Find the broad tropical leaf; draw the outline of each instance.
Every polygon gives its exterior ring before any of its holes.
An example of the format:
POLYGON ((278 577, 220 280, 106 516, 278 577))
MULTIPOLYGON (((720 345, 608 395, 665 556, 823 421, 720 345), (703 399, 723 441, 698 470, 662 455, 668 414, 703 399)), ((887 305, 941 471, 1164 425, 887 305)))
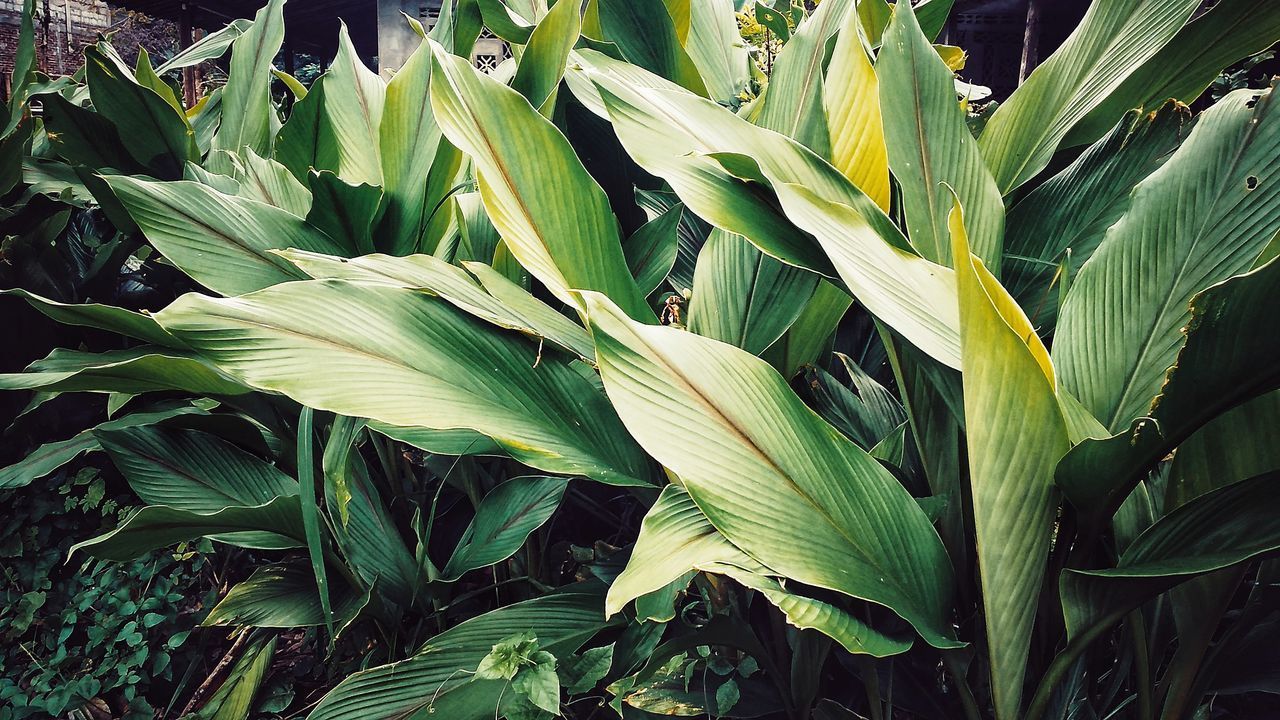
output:
POLYGON ((1192 298, 1186 335, 1168 371, 1148 416, 1135 421, 1130 429, 1105 439, 1087 440, 1073 448, 1057 467, 1056 481, 1073 504, 1087 512, 1109 517, 1142 477, 1201 426, 1235 406, 1280 387, 1280 368, 1272 360, 1280 351, 1280 331, 1275 314, 1265 310, 1280 301, 1280 263, 1274 259, 1262 267, 1211 287, 1192 298))
MULTIPOLYGON (((202 622, 203 626, 235 626, 285 628, 320 626, 325 624, 325 618, 318 601, 316 583, 310 569, 300 563, 277 564, 258 567, 248 579, 232 587, 202 622)), ((350 619, 361 610, 368 599, 344 588, 335 593, 334 616, 341 621, 350 619)))
POLYGON ((546 471, 585 475, 601 481, 622 484, 648 484, 648 464, 639 449, 627 439, 613 410, 591 382, 561 358, 539 357, 536 344, 496 331, 438 299, 408 289, 333 281, 285 284, 238 298, 221 300, 195 295, 184 296, 155 317, 166 328, 226 372, 255 388, 284 393, 311 407, 403 426, 475 429, 493 438, 517 459, 546 471), (312 371, 298 374, 293 360, 301 353, 312 360, 312 371))
POLYGON ((351 42, 347 29, 344 24, 340 29, 337 55, 325 76, 323 102, 320 117, 322 141, 332 143, 331 155, 337 164, 334 168, 316 166, 316 169, 332 169, 343 179, 356 184, 382 185, 383 179, 380 131, 388 86, 380 77, 365 66, 351 42))
POLYGON ((1031 74, 1023 85, 995 111, 981 135, 980 145, 1000 191, 1005 194, 1036 176, 1047 164, 1069 131, 1107 98, 1146 61, 1155 55, 1176 33, 1199 5, 1199 0, 1102 0, 1091 4, 1083 20, 1063 45, 1031 74))
POLYGON ((225 195, 202 184, 187 181, 160 183, 120 176, 110 176, 106 181, 151 243, 173 263, 206 287, 225 295, 238 295, 305 276, 285 260, 268 251, 292 247, 315 252, 341 255, 345 252, 336 242, 295 215, 260 202, 225 195))
POLYGON ((953 201, 950 223, 960 302, 964 411, 979 565, 996 716, 1013 719, 1019 715, 1023 681, 1057 503, 1053 479, 1054 467, 1070 445, 1056 395, 1053 363, 1022 310, 969 248, 959 199, 953 201))
POLYGON ((551 518, 568 486, 567 479, 550 477, 519 477, 503 482, 487 494, 476 509, 475 517, 442 572, 442 579, 446 581, 456 580, 469 571, 498 563, 514 554, 531 533, 551 518))
POLYGON ((692 332, 731 344, 757 356, 775 342, 795 321, 816 289, 819 279, 818 275, 772 260, 743 237, 715 229, 711 234, 698 257, 688 318, 688 328, 692 332))
POLYGON ((614 43, 627 61, 656 74, 700 95, 707 95, 706 87, 695 64, 684 47, 677 27, 663 0, 597 0, 599 21, 606 40, 614 43))
POLYGON ((496 681, 472 681, 468 675, 497 644, 518 630, 533 634, 542 649, 560 653, 571 653, 605 626, 600 595, 566 592, 515 604, 475 617, 433 638, 412 657, 399 662, 355 673, 330 691, 310 715, 311 720, 349 720, 437 715, 455 720, 488 720, 494 716, 503 683, 496 681))
POLYGON ((950 237, 947 229, 954 191, 963 206, 970 247, 994 275, 1000 276, 1005 206, 956 100, 953 73, 939 57, 921 31, 909 4, 898 4, 889 25, 876 64, 889 165, 901 188, 908 233, 913 247, 926 259, 944 265, 951 266, 950 237))
POLYGON ((604 384, 628 429, 651 454, 682 478, 688 492, 716 529, 753 559, 793 579, 886 605, 909 621, 931 645, 949 648, 955 644, 944 617, 951 585, 951 567, 936 533, 908 493, 876 462, 802 404, 778 374, 764 362, 736 348, 673 328, 642 326, 630 321, 599 295, 589 295, 587 299, 604 384), (683 427, 686 432, 671 434, 670 427, 683 427))
POLYGON ((249 392, 247 388, 188 351, 146 346, 139 346, 125 350, 96 353, 56 349, 47 357, 28 366, 23 373, 0 373, 0 389, 19 390, 114 392, 136 394, 145 392, 179 390, 205 395, 237 395, 249 392))
POLYGON ((1129 209, 1134 186, 1164 164, 1184 137, 1190 113, 1171 102, 1154 113, 1130 112, 1103 138, 1089 148, 1070 165, 1032 191, 1008 211, 1004 248, 1003 282, 1021 305, 1032 313, 1033 325, 1052 327, 1058 314, 1058 303, 1049 295, 1052 284, 1069 283, 1103 240, 1107 230, 1129 209), (1061 259, 1069 251, 1065 277, 1056 277, 1061 259))
POLYGON ((213 148, 237 153, 246 146, 264 158, 271 154, 276 127, 275 108, 271 98, 272 62, 280 50, 284 39, 284 0, 272 0, 259 10, 252 25, 233 41, 229 75, 222 96, 222 120, 213 141, 213 148))
POLYGON ((823 88, 823 101, 826 114, 831 150, 831 163, 882 208, 888 212, 890 200, 889 167, 879 93, 879 83, 873 65, 863 46, 858 13, 849 12, 839 35, 829 65, 823 88))
POLYGON ((519 262, 570 306, 578 302, 569 290, 582 289, 605 292, 637 319, 652 316, 627 267, 615 219, 603 191, 581 164, 563 135, 519 94, 473 68, 468 62, 435 47, 431 104, 446 136, 475 161, 481 195, 491 220, 519 262), (527 162, 528 157, 539 157, 537 164, 527 162))
POLYGON ((1107 231, 1106 237, 1073 284, 1061 314, 1053 350, 1063 386, 1114 433, 1149 411, 1152 398, 1159 394, 1166 370, 1173 365, 1190 319, 1188 302, 1199 291, 1249 269, 1280 226, 1280 169, 1273 160, 1280 151, 1280 118, 1273 91, 1236 91, 1201 116, 1191 134, 1169 161, 1135 188, 1128 212, 1107 231))

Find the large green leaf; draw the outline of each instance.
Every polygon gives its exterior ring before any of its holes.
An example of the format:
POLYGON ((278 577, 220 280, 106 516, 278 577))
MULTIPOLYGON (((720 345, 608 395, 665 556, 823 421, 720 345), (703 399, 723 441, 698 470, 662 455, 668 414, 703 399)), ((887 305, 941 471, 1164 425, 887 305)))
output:
POLYGON ((623 242, 623 248, 630 269, 643 295, 649 295, 662 285, 674 266, 679 254, 679 235, 684 213, 684 205, 677 204, 642 226, 623 242))
POLYGON ((755 560, 795 580, 886 605, 913 624, 927 642, 943 648, 956 645, 945 618, 951 586, 951 568, 935 531, 917 504, 884 468, 805 407, 771 366, 739 349, 674 328, 639 325, 630 321, 601 296, 586 296, 604 384, 628 429, 647 450, 680 477, 695 502, 716 529, 755 560))
MULTIPOLYGON (((236 626, 286 628, 318 626, 325 624, 325 617, 319 604, 315 579, 311 570, 302 563, 259 566, 248 579, 232 587, 201 623, 205 626, 236 626)), ((334 617, 341 620, 351 619, 363 606, 366 599, 346 589, 335 593, 334 617)))
POLYGON ((958 362, 958 338, 954 294, 954 274, 947 268, 908 253, 906 240, 880 208, 837 170, 794 141, 748 123, 711 102, 683 92, 640 86, 615 73, 616 65, 598 61, 607 72, 593 72, 590 76, 602 89, 619 138, 639 165, 669 181, 692 210, 724 230, 741 233, 769 255, 823 274, 830 273, 827 259, 814 260, 812 241, 797 232, 787 219, 814 236, 856 299, 927 352, 954 367, 958 362), (767 217, 758 191, 727 178, 721 162, 733 167, 734 174, 769 183, 777 194, 788 219, 767 217), (708 173, 710 159, 697 156, 716 155, 717 165, 708 173))
POLYGON ((393 518, 358 453, 351 453, 345 477, 345 485, 350 498, 339 498, 337 483, 325 482, 325 502, 335 543, 357 576, 370 588, 402 607, 408 607, 417 599, 423 599, 421 584, 426 581, 426 573, 407 547, 393 518), (345 519, 342 513, 343 506, 346 510, 345 519))
POLYGON ((58 302, 16 288, 0 291, 0 293, 22 298, 33 308, 51 319, 64 324, 100 329, 122 334, 148 343, 173 348, 182 348, 181 343, 166 332, 148 315, 109 305, 90 303, 75 304, 58 302))
POLYGON ((969 248, 959 199, 953 201, 950 223, 960 301, 964 411, 974 518, 994 704, 998 718, 1018 717, 1023 682, 1057 504, 1053 469, 1070 444, 1055 392, 1056 384, 1050 357, 1022 310, 969 248))
POLYGON ((609 589, 605 603, 605 614, 610 617, 622 611, 627 603, 667 586, 690 571, 718 563, 734 564, 750 571, 769 572, 728 541, 711 524, 681 486, 669 485, 663 489, 658 499, 644 517, 637 540, 624 571, 615 578, 609 589))
MULTIPOLYGON (((163 505, 174 509, 198 513, 213 513, 232 506, 246 507, 262 505, 278 497, 298 494, 298 482, 273 466, 217 437, 201 431, 134 426, 126 428, 94 430, 94 436, 137 495, 149 505, 163 505)), ((295 547, 294 540, 269 531, 218 535, 213 538, 230 544, 256 548, 295 547)))
POLYGON ((222 57, 235 41, 253 26, 253 22, 246 19, 235 19, 221 29, 206 35, 156 68, 155 73, 162 76, 171 71, 193 66, 222 57))
POLYGON ((378 187, 365 184, 350 184, 330 170, 316 171, 312 170, 309 176, 311 191, 315 199, 306 217, 308 223, 339 243, 351 255, 365 255, 374 251, 373 226, 380 210, 384 208, 384 192, 378 187))
POLYGON ((1181 141, 1190 118, 1188 111, 1171 103, 1150 115, 1135 111, 1126 115, 1105 137, 1087 149, 1072 164, 1028 194, 1008 211, 1004 245, 1003 282, 1021 305, 1031 311, 1034 324, 1052 327, 1057 317, 1058 303, 1049 295, 1064 253, 1070 252, 1066 278, 1056 277, 1057 284, 1073 279, 1104 238, 1105 233, 1130 207, 1133 187, 1165 163, 1181 141))
POLYGON ((736 102, 749 80, 748 63, 750 62, 748 52, 740 37, 735 17, 733 0, 701 0, 690 3, 690 30, 684 41, 685 50, 696 67, 705 85, 710 98, 725 105, 736 102))
POLYGON ((913 247, 924 257, 940 264, 951 266, 950 237, 947 229, 954 190, 964 209, 970 247, 994 275, 1000 275, 1004 221, 1004 203, 965 120, 965 113, 957 102, 953 74, 921 31, 909 4, 897 4, 876 63, 889 165, 900 186, 908 231, 913 247))
POLYGON ((1280 476, 1273 472, 1212 491, 1174 510, 1139 536, 1123 554, 1115 568, 1096 570, 1067 570, 1062 579, 1063 606, 1069 638, 1094 637, 1146 600, 1196 576, 1280 551, 1280 495, 1274 491, 1280 476))
POLYGON ((689 309, 688 326, 692 332, 731 344, 758 355, 775 342, 795 321, 816 289, 819 279, 817 275, 776 261, 766 256, 743 237, 715 229, 699 254, 694 279, 693 294, 689 309))
POLYGON ((1098 106, 1073 128, 1063 142, 1066 147, 1089 143, 1102 136, 1125 111, 1133 107, 1150 113, 1171 98, 1189 105, 1203 93, 1224 69, 1241 59, 1267 49, 1280 39, 1280 15, 1269 0, 1221 0, 1208 6, 1204 12, 1188 23, 1156 53, 1137 69, 1098 106))
POLYGON ((235 299, 220 300, 196 295, 184 296, 156 316, 163 326, 228 373, 255 388, 284 393, 309 406, 354 417, 365 417, 405 427, 471 428, 495 439, 516 459, 549 472, 585 475, 601 481, 622 484, 648 484, 647 460, 627 437, 608 402, 586 377, 561 358, 538 355, 536 344, 496 331, 443 301, 409 289, 334 281, 287 283, 235 299), (307 357, 308 371, 299 373, 298 357, 307 357))
POLYGON ((568 0, 562 3, 558 2, 537 24, 521 57, 519 65, 510 86, 525 97, 533 107, 541 109, 556 89, 564 72, 569 53, 578 39, 581 29, 581 0, 568 0))
POLYGON ((457 162, 458 151, 444 140, 431 108, 429 85, 432 61, 430 47, 423 42, 388 83, 379 134, 379 141, 386 206, 377 234, 381 248, 396 256, 422 251, 429 252, 433 248, 422 248, 421 243, 430 215, 449 189, 451 177, 442 176, 445 167, 457 162))
POLYGON ((594 359, 594 346, 583 328, 502 276, 489 266, 479 263, 466 263, 466 270, 429 255, 411 255, 401 258, 375 254, 348 260, 341 258, 297 251, 286 251, 282 254, 309 275, 317 279, 338 279, 389 284, 399 287, 428 290, 468 313, 500 327, 519 331, 531 337, 549 340, 587 360, 594 359))
POLYGON ((153 505, 166 505, 177 509, 203 513, 215 512, 225 507, 262 505, 277 497, 298 494, 297 482, 277 468, 215 436, 195 430, 137 426, 124 428, 97 428, 93 434, 143 502, 153 505))
POLYGON ((706 87, 693 60, 683 46, 678 29, 663 0, 596 0, 600 24, 605 39, 615 44, 626 60, 700 95, 706 95, 706 87))
POLYGON ((122 176, 109 176, 106 181, 151 243, 168 259, 202 285, 224 295, 236 295, 304 277, 291 263, 268 251, 290 247, 330 254, 344 254, 343 249, 333 240, 291 213, 256 201, 225 195, 202 184, 187 181, 159 183, 122 176))
POLYGON ((873 65, 864 48, 858 13, 849 12, 838 38, 829 65, 823 88, 823 102, 831 148, 830 161, 881 208, 887 211, 890 205, 890 178, 885 134, 879 95, 879 82, 873 65))
POLYGON ((979 142, 999 189, 1005 194, 1026 182, 1043 170, 1068 132, 1104 101, 1132 74, 1173 37, 1200 4, 1199 0, 1100 0, 1091 4, 1082 22, 1055 53, 1040 65, 988 121, 979 142))
POLYGON ((47 357, 28 366, 23 373, 0 373, 0 390, 19 390, 115 392, 135 394, 146 392, 175 390, 207 395, 239 395, 250 390, 187 351, 145 346, 124 350, 96 353, 56 349, 47 357))
POLYGON ((476 70, 466 60, 448 54, 435 45, 432 89, 432 105, 446 137, 474 159, 483 203, 495 226, 518 261, 562 300, 572 305, 578 301, 570 290, 581 289, 603 291, 636 318, 653 317, 628 270, 621 246, 617 223, 603 190, 589 175, 563 135, 519 94, 476 70))
POLYGON ((86 48, 86 78, 95 110, 115 125, 125 148, 136 161, 159 176, 172 179, 181 176, 183 164, 188 160, 198 158, 193 132, 185 117, 151 89, 138 83, 128 68, 105 46, 86 48), (102 52, 105 47, 110 53, 102 52))
POLYGON ((756 120, 757 124, 793 138, 823 157, 830 157, 831 147, 823 104, 824 65, 826 60, 828 39, 845 25, 845 18, 854 4, 851 0, 827 0, 797 30, 795 34, 784 46, 774 63, 766 92, 757 102, 761 103, 756 120))
POLYGON ((53 472, 83 454, 101 449, 94 430, 111 430, 155 423, 180 414, 198 414, 206 412, 198 407, 184 403, 175 406, 151 409, 126 415, 83 431, 66 440, 43 444, 20 461, 0 470, 0 491, 22 487, 53 472))
POLYGON ((112 168, 122 171, 133 171, 145 169, 144 165, 135 160, 124 143, 116 125, 104 115, 92 109, 75 104, 56 93, 46 93, 39 96, 46 133, 51 147, 67 161, 95 168, 112 168))
POLYGON ((306 218, 312 207, 312 193, 281 164, 273 160, 261 157, 247 146, 231 163, 233 177, 239 185, 238 196, 262 202, 284 210, 298 217, 306 218))
POLYGON ((1280 367, 1273 360, 1280 352, 1280 322, 1270 309, 1280 302, 1280 261, 1273 260, 1261 268, 1213 286, 1192 298, 1187 332, 1148 415, 1135 422, 1129 430, 1105 439, 1085 441, 1075 447, 1057 467, 1056 480, 1072 503, 1086 512, 1108 518, 1142 477, 1201 426, 1235 406, 1280 387, 1280 367))
POLYGON ((456 580, 468 571, 488 566, 503 561, 518 551, 530 534, 552 517, 568 485, 568 479, 552 477, 519 477, 503 482, 487 494, 476 509, 476 514, 442 572, 442 579, 446 581, 456 580))
POLYGON ((381 77, 366 67, 354 47, 344 23, 340 28, 337 54, 325 76, 321 117, 323 141, 332 143, 332 153, 336 161, 336 167, 319 169, 332 169, 343 179, 356 184, 382 185, 383 179, 380 132, 388 86, 381 77))
POLYGON ((275 159, 289 169, 296 178, 305 182, 311 169, 335 171, 338 166, 336 146, 327 132, 325 116, 324 84, 325 76, 320 76, 312 85, 306 97, 295 102, 287 119, 279 131, 275 146, 275 159))
POLYGON ((272 63, 282 45, 285 33, 284 12, 285 0, 270 0, 256 15, 253 24, 234 40, 227 82, 222 95, 222 120, 213 141, 213 148, 237 153, 246 146, 264 158, 270 156, 277 123, 275 107, 271 97, 272 63))
POLYGON ((1159 392, 1167 369, 1174 364, 1190 315, 1188 303, 1197 292, 1250 268, 1280 226, 1280 170, 1273 161, 1280 151, 1280 119, 1273 91, 1236 91, 1201 116, 1193 131, 1171 159, 1135 188, 1129 211, 1107 231, 1105 239, 1074 281, 1062 310, 1054 345, 1054 358, 1061 372, 1062 385, 1114 433, 1136 418, 1147 415, 1152 400, 1159 392))
POLYGON ((310 714, 310 720, 368 720, 372 719, 448 717, 452 720, 488 720, 494 717, 503 683, 496 681, 476 681, 468 677, 493 646, 519 632, 529 632, 537 638, 540 648, 558 654, 572 653, 605 625, 600 595, 565 592, 503 607, 469 620, 434 637, 410 659, 353 674, 328 693, 310 714))
POLYGON ((212 536, 244 532, 268 532, 293 540, 293 547, 301 547, 305 544, 297 496, 283 496, 261 506, 249 507, 231 506, 213 513, 200 513, 161 506, 148 506, 132 515, 115 530, 72 546, 68 554, 83 551, 98 558, 119 561, 131 560, 147 552, 202 536, 212 536))

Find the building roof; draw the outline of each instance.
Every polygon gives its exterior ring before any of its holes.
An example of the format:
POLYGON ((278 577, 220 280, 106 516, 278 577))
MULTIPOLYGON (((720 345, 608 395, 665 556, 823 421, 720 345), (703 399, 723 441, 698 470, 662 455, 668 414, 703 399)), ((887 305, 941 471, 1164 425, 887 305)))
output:
MULTIPOLYGON (((297 52, 315 53, 326 60, 335 52, 340 20, 346 24, 357 49, 362 56, 377 55, 377 0, 294 0, 285 4, 286 42, 297 52)), ((185 8, 190 12, 192 26, 214 31, 237 18, 253 18, 266 0, 116 0, 116 4, 157 17, 180 20, 185 8)))

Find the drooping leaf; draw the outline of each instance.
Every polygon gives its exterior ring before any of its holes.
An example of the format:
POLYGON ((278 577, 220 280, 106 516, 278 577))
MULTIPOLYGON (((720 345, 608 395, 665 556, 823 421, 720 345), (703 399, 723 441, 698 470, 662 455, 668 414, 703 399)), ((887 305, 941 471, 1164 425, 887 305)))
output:
POLYGON ((1168 514, 1140 536, 1127 549, 1114 569, 1065 571, 1061 585, 1068 634, 1072 641, 1067 653, 1100 634, 1141 603, 1189 579, 1251 559, 1280 551, 1280 495, 1275 494, 1276 473, 1269 473, 1205 494, 1168 514))
POLYGON ((151 344, 178 349, 183 347, 181 343, 166 332, 147 314, 134 312, 116 306, 92 303, 62 303, 39 296, 19 288, 0 291, 1 294, 19 297, 45 316, 63 324, 100 329, 122 334, 151 344))
POLYGON ((1196 293, 1248 269, 1280 229, 1280 173, 1272 160, 1280 150, 1280 118, 1272 90, 1234 92, 1201 116, 1190 136, 1166 164, 1136 186, 1128 212, 1109 229, 1101 245, 1075 279, 1063 307, 1054 344, 1054 358, 1061 371, 1061 384, 1114 433, 1138 417, 1148 415, 1152 399, 1159 393, 1167 369, 1174 364, 1190 317, 1188 303, 1196 293))
POLYGON ((567 592, 518 603, 475 617, 433 638, 414 655, 402 661, 353 674, 332 690, 311 713, 312 720, 353 720, 357 718, 433 715, 459 720, 487 720, 494 716, 503 682, 471 680, 465 672, 473 671, 496 644, 511 636, 516 627, 535 636, 543 649, 558 654, 575 650, 606 625, 599 595, 567 592))
POLYGON ((598 290, 612 297, 635 318, 653 317, 626 266, 616 222, 603 191, 586 171, 561 133, 534 110, 522 96, 471 67, 469 63, 436 47, 431 91, 433 108, 446 137, 474 159, 481 195, 491 220, 518 261, 562 300, 573 306, 577 301, 570 289, 598 290), (527 163, 528 157, 539 157, 539 163, 527 163))
POLYGON ((714 527, 750 557, 793 579, 886 605, 909 621, 931 645, 949 647, 955 644, 942 618, 951 582, 951 569, 935 531, 903 487, 875 461, 805 407, 769 365, 736 348, 669 327, 641 326, 628 320, 597 294, 587 298, 604 384, 629 431, 655 457, 678 476, 714 527), (665 429, 676 425, 688 430, 674 436, 665 429))
POLYGON ((56 349, 47 357, 28 366, 23 373, 0 373, 0 390, 25 390, 115 392, 138 394, 146 392, 175 390, 207 395, 240 395, 249 390, 190 352, 149 346, 140 346, 124 350, 95 353, 56 349))
POLYGON ((1197 0, 1104 0, 1091 4, 1083 20, 1055 53, 1037 68, 1006 102, 999 106, 984 128, 979 143, 1000 191, 1005 194, 1036 176, 1046 165, 1070 130, 1103 102, 1132 74, 1172 38, 1199 5, 1197 0))
POLYGON ((386 286, 327 281, 284 284, 235 299, 220 300, 196 295, 186 295, 157 315, 159 323, 225 371, 254 388, 285 393, 308 406, 407 427, 470 428, 491 436, 521 462, 552 472, 587 475, 598 480, 623 484, 648 484, 648 468, 644 456, 626 436, 604 396, 562 358, 538 357, 536 344, 496 331, 440 300, 415 291, 386 286), (311 359, 311 372, 296 373, 293 360, 301 352, 311 359))
MULTIPOLYGON (((199 513, 162 506, 149 506, 140 510, 111 532, 73 545, 68 552, 84 551, 98 558, 119 561, 131 560, 147 552, 199 537, 245 532, 270 532, 293 541, 292 547, 302 547, 305 543, 297 496, 283 496, 263 505, 252 507, 231 506, 213 513, 199 513)), ((271 544, 272 549, 280 549, 280 544, 271 544)))
POLYGON ((476 515, 442 572, 442 579, 446 581, 456 580, 468 571, 492 565, 508 558, 519 549, 530 534, 548 520, 558 507, 568 484, 567 479, 550 477, 519 477, 504 482, 487 494, 476 509, 476 515))
POLYGON ((1023 311, 968 247, 961 205, 955 198, 950 223, 960 301, 964 412, 980 576, 996 717, 1013 718, 1019 715, 1023 681, 1057 503, 1053 479, 1054 467, 1070 445, 1058 401, 1053 364, 1023 311))
POLYGON ((583 328, 508 280, 491 267, 480 263, 465 263, 465 270, 428 255, 412 255, 401 258, 375 254, 347 260, 330 256, 287 250, 282 254, 316 280, 332 278, 366 282, 377 282, 406 288, 426 290, 446 300, 463 311, 503 328, 513 329, 535 338, 546 339, 586 359, 594 359, 594 346, 583 328))
POLYGON ((260 202, 225 195, 202 184, 186 181, 159 183, 122 176, 109 176, 106 181, 151 243, 173 263, 206 287, 225 295, 236 295, 304 277, 289 262, 268 251, 292 247, 317 252, 342 255, 344 251, 337 243, 295 215, 260 202))
MULTIPOLYGON (((309 567, 298 563, 259 566, 248 579, 232 587, 201 623, 205 626, 228 626, 282 628, 312 627, 323 625, 325 620, 318 598, 315 579, 309 567)), ((344 588, 335 593, 334 614, 339 620, 351 619, 362 607, 367 599, 344 588)))
POLYGON ((956 101, 953 73, 938 56, 922 32, 909 4, 897 4, 876 64, 889 164, 901 188, 910 242, 925 259, 951 266, 950 239, 947 228, 953 190, 963 206, 970 247, 994 275, 1000 276, 1005 203, 966 124, 965 114, 956 101))
POLYGON ((133 413, 103 423, 93 428, 85 430, 66 440, 43 444, 20 461, 0 470, 0 490, 7 490, 25 486, 51 473, 85 453, 96 451, 101 448, 94 434, 94 430, 112 430, 155 423, 180 414, 197 414, 206 412, 195 406, 183 403, 175 406, 133 413))
POLYGON ((253 26, 253 21, 246 19, 235 19, 219 30, 209 33, 156 68, 156 74, 162 76, 169 72, 193 66, 222 57, 237 39, 253 26))
POLYGON ((74 104, 56 93, 38 95, 42 108, 42 117, 51 147, 69 162, 96 168, 112 168, 122 171, 144 170, 146 166, 133 158, 124 142, 116 125, 100 112, 74 104))

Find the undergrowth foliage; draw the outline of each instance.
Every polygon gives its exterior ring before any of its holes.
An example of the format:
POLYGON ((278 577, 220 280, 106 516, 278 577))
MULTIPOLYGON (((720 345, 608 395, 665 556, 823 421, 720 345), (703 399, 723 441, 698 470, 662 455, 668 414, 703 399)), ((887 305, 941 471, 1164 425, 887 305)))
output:
POLYGON ((284 43, 284 0, 271 0, 251 19, 238 20, 157 67, 144 52, 130 65, 107 39, 86 50, 83 72, 57 79, 35 73, 30 0, 0 144, 4 306, 18 332, 7 353, 3 503, 0 717, 362 718, 910 718, 1258 718, 1277 711, 1280 569, 1280 370, 1280 123, 1273 91, 1254 76, 1280 31, 1270 0, 1223 0, 1197 14, 1200 0, 1097 0, 1073 35, 1004 102, 977 107, 985 89, 964 81, 964 49, 938 43, 951 1, 759 3, 742 15, 730 0, 462 0, 451 2, 402 68, 367 68, 342 29, 335 59, 309 84, 271 65, 284 43), (227 80, 187 108, 175 83, 182 67, 222 60, 227 80), (510 44, 515 57, 486 75, 467 60, 483 28, 510 44))

